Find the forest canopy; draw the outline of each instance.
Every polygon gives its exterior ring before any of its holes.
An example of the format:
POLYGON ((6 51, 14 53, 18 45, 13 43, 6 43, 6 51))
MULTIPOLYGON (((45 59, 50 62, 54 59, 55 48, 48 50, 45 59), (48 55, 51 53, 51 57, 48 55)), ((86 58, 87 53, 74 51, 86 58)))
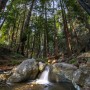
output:
POLYGON ((90 11, 90 1, 88 0, 0 0, 0 45, 7 45, 5 46, 10 48, 9 49, 13 51, 21 54, 28 57, 32 58, 32 57, 36 58, 36 57, 40 58, 41 57, 42 58, 50 56, 54 56, 65 55, 68 57, 72 56, 74 54, 78 55, 79 53, 83 52, 90 51, 90 15, 89 17, 90 11), (85 4, 88 7, 86 8, 85 9, 85 4))

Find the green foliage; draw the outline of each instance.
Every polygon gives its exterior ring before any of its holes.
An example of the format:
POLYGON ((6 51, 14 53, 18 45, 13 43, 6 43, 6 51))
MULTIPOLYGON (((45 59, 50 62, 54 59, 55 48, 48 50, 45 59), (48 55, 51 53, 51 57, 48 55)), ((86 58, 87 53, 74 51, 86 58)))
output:
MULTIPOLYGON (((16 51, 21 52, 21 35, 22 37, 26 36, 26 40, 24 46, 24 51, 25 55, 30 54, 29 56, 30 58, 31 52, 33 57, 43 57, 43 54, 44 50, 40 48, 43 47, 44 47, 45 41, 49 41, 45 44, 48 44, 49 49, 48 53, 49 53, 52 55, 54 55, 55 43, 55 31, 57 32, 58 42, 58 47, 59 53, 62 52, 66 52, 67 48, 66 38, 65 36, 63 20, 61 7, 60 2, 60 0, 54 0, 54 8, 53 5, 53 0, 36 0, 32 13, 30 22, 26 22, 29 24, 27 28, 23 32, 24 25, 26 21, 27 15, 29 11, 29 9, 32 3, 32 0, 10 0, 10 1, 9 5, 6 6, 6 10, 1 13, 0 15, 0 19, 4 17, 5 21, 0 31, 0 44, 9 44, 12 50, 16 51), (46 34, 46 40, 44 40, 45 36, 46 34), (55 20, 55 26, 54 23, 54 18, 55 20)), ((89 17, 85 11, 84 11, 76 0, 62 0, 64 3, 65 15, 67 20, 67 24, 69 31, 71 42, 70 41, 71 45, 72 51, 73 53, 75 49, 77 52, 80 46, 81 48, 87 46, 89 40, 90 32, 90 26, 89 28, 90 20, 90 15, 89 17), (76 39, 78 39, 78 42, 76 42, 76 39)), ((19 55, 17 54, 14 56, 19 58, 19 55)), ((69 63, 74 63, 75 60, 73 60, 69 63)))

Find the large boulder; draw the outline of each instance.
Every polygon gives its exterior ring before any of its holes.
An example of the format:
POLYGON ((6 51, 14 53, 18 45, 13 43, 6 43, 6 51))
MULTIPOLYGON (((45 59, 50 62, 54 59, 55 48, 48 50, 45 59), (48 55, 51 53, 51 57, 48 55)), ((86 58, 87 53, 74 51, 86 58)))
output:
POLYGON ((22 62, 22 63, 13 70, 14 71, 12 75, 8 78, 7 82, 19 82, 27 80, 31 80, 35 79, 38 73, 39 69, 38 68, 38 63, 34 60, 36 59, 29 59, 22 62))
POLYGON ((76 69, 77 69, 77 67, 73 65, 64 63, 56 63, 52 65, 51 64, 50 69, 51 69, 49 75, 49 80, 52 82, 68 82, 68 81, 73 79, 73 74, 76 69))
POLYGON ((77 84, 83 87, 84 89, 85 90, 90 90, 90 65, 89 63, 81 65, 80 65, 79 69, 75 71, 74 75, 73 76, 73 81, 77 84), (88 88, 89 88, 89 89, 85 89, 88 88))

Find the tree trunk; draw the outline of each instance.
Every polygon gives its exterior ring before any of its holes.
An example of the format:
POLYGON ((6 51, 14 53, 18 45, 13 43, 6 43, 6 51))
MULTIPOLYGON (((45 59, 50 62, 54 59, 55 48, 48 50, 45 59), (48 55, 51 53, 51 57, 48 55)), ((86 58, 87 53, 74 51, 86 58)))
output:
POLYGON ((26 31, 29 25, 30 20, 31 16, 31 14, 34 4, 35 0, 32 0, 32 5, 31 3, 30 8, 27 16, 25 21, 24 26, 21 31, 22 31, 21 38, 20 42, 21 40, 21 54, 24 55, 24 46, 27 39, 26 31))
POLYGON ((70 34, 68 30, 68 28, 66 16, 64 4, 65 3, 61 0, 60 1, 60 3, 62 12, 62 16, 64 27, 64 31, 66 39, 67 51, 69 57, 71 54, 72 54, 70 41, 70 34))
MULTIPOLYGON (((57 32, 56 25, 55 14, 54 16, 54 55, 57 56, 58 54, 58 41, 57 32)), ((53 1, 53 15, 55 11, 54 10, 54 0, 53 1)))
POLYGON ((48 32, 47 21, 47 11, 46 2, 45 4, 45 8, 44 6, 45 10, 45 24, 44 28, 45 26, 44 31, 44 55, 42 56, 46 57, 47 57, 47 56, 49 52, 49 41, 47 40, 49 40, 48 36, 48 32))

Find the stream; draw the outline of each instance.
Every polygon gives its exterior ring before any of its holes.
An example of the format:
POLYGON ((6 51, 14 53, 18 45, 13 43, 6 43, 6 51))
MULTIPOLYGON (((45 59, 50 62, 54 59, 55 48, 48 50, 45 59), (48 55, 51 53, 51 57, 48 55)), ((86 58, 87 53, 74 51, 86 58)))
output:
POLYGON ((20 84, 16 84, 9 86, 4 86, 0 87, 0 90, 76 90, 73 85, 74 84, 68 83, 53 83, 52 85, 44 86, 46 85, 36 84, 31 85, 33 84, 23 83, 18 83, 20 84))
POLYGON ((26 82, 22 83, 13 83, 15 84, 12 83, 8 85, 8 84, 4 86, 0 86, 0 90, 78 90, 80 89, 75 89, 74 85, 70 82, 64 83, 66 82, 58 83, 53 83, 49 82, 48 78, 49 74, 48 76, 49 72, 49 68, 48 65, 42 73, 40 77, 38 77, 40 78, 33 81, 26 82))

